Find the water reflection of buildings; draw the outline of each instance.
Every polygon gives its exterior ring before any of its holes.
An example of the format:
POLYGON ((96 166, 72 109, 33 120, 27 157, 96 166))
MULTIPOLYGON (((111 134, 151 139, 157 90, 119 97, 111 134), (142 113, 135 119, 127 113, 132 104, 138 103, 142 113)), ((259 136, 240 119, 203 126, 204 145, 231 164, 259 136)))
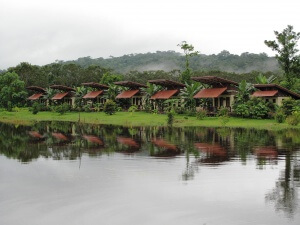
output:
POLYGON ((200 161, 201 163, 212 164, 216 165, 221 162, 228 161, 229 159, 226 149, 219 144, 215 143, 196 143, 194 144, 196 148, 197 149, 203 153, 205 153, 204 157, 201 157, 200 161))
POLYGON ((181 154, 181 152, 179 148, 175 145, 163 139, 159 138, 156 138, 152 140, 152 143, 159 148, 154 148, 152 152, 150 154, 151 156, 162 157, 173 157, 177 155, 181 154))
POLYGON ((122 149, 118 151, 120 152, 129 153, 133 153, 139 151, 140 147, 141 147, 139 143, 132 138, 119 136, 117 138, 117 142, 124 146, 126 146, 126 148, 122 148, 122 149))

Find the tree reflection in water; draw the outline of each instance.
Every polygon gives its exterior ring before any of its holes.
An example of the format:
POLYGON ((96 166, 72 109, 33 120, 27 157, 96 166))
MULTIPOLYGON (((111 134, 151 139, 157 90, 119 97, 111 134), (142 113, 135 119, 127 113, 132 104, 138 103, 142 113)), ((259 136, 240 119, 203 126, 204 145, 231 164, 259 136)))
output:
POLYGON ((28 163, 41 157, 46 158, 52 158, 56 160, 79 160, 83 154, 92 157, 99 157, 103 154, 109 155, 114 153, 131 154, 137 154, 141 156, 160 157, 171 160, 177 157, 184 157, 186 164, 181 177, 184 182, 194 179, 196 173, 204 166, 220 167, 231 161, 238 161, 246 165, 249 159, 256 158, 258 169, 264 169, 266 165, 276 165, 281 158, 285 158, 285 168, 282 172, 273 190, 266 194, 266 201, 275 205, 276 209, 292 216, 297 209, 299 200, 298 195, 300 184, 300 168, 297 160, 299 156, 300 134, 299 130, 272 131, 251 129, 207 128, 196 127, 190 128, 144 127, 128 127, 80 124, 61 122, 44 122, 30 126, 17 126, 0 123, 0 154, 10 158, 16 159, 23 163, 28 163))

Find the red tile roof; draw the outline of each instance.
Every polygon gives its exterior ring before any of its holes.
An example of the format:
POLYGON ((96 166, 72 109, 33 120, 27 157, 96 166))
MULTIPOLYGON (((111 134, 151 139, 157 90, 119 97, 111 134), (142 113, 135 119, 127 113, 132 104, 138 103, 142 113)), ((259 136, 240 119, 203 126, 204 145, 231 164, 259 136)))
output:
POLYGON ((151 98, 152 99, 168 99, 172 97, 174 95, 180 91, 178 90, 164 90, 160 91, 154 94, 151 98))
POLYGON ((131 98, 140 91, 138 90, 126 90, 128 91, 123 91, 123 92, 116 96, 116 98, 131 98))
POLYGON ((194 97, 195 98, 215 98, 219 96, 227 90, 227 88, 225 87, 223 88, 215 88, 203 89, 197 93, 194 97))
POLYGON ((254 87, 261 90, 270 89, 280 90, 281 91, 287 93, 292 96, 292 97, 296 99, 300 99, 300 94, 296 93, 285 88, 279 85, 275 84, 255 84, 254 87))
POLYGON ((186 85, 178 82, 164 79, 158 79, 156 80, 150 80, 147 82, 154 84, 169 88, 170 89, 178 89, 176 88, 180 89, 186 87, 186 85))
POLYGON ((101 91, 92 91, 88 93, 84 96, 83 97, 84 99, 88 99, 91 98, 91 99, 95 98, 104 92, 102 91, 104 90, 99 90, 101 91))
POLYGON ((64 92, 66 93, 57 93, 54 97, 53 95, 52 100, 58 100, 63 99, 67 94, 68 96, 68 92, 64 92))
POLYGON ((73 92, 77 91, 73 88, 62 85, 51 85, 50 87, 51 89, 55 89, 65 91, 75 91, 73 92))
POLYGON ((255 91, 252 95, 252 96, 257 97, 270 97, 275 96, 278 92, 278 90, 270 90, 268 91, 255 91))
POLYGON ((42 98, 43 93, 36 93, 38 94, 34 94, 29 97, 28 96, 28 100, 36 100, 40 98, 41 96, 42 98))

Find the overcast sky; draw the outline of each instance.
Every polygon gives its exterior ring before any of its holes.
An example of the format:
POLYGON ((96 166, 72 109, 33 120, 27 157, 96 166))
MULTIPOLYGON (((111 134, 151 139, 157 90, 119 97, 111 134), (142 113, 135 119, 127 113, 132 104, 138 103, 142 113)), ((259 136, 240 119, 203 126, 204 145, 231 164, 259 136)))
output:
POLYGON ((141 53, 170 50, 181 51, 176 45, 184 40, 194 45, 197 50, 204 54, 218 53, 225 49, 235 54, 246 52, 258 53, 265 52, 269 55, 274 55, 264 44, 264 40, 275 40, 274 30, 282 31, 288 24, 293 25, 295 30, 300 32, 300 0, 294 0, 205 0, 174 0, 170 1, 162 0, 89 0, 0 0, 0 69, 4 69, 22 62, 41 65, 53 62, 57 60, 70 60, 88 56, 93 58, 115 56, 133 53, 141 53))

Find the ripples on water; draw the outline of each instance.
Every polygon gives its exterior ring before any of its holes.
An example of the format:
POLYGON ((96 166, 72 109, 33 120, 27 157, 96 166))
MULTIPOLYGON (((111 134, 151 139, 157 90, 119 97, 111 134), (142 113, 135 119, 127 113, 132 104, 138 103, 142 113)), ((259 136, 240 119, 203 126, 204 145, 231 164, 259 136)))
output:
POLYGON ((111 126, 87 125, 77 125, 73 123, 51 122, 47 123, 39 123, 31 127, 0 124, 0 224, 132 224, 279 224, 300 224, 299 192, 300 184, 300 166, 299 158, 300 134, 299 130, 272 131, 217 128, 148 128, 142 127, 130 128, 111 126))

